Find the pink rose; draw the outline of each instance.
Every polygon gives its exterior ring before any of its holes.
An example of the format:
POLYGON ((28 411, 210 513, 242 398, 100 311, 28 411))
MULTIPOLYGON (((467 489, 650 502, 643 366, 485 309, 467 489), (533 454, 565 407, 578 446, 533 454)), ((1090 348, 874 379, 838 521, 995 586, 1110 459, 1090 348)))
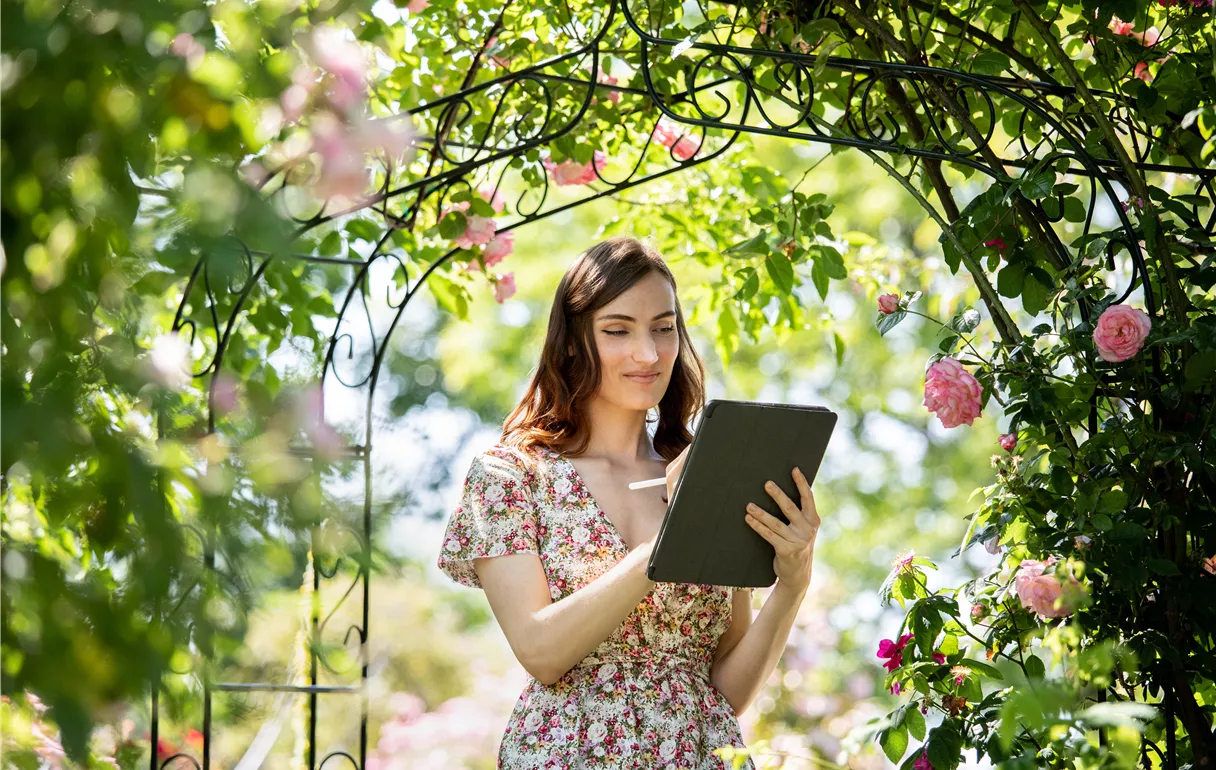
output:
POLYGON ((1140 79, 1145 82, 1148 82, 1152 80, 1152 76, 1148 70, 1148 64, 1145 62, 1138 62, 1135 66, 1133 73, 1133 77, 1140 79))
POLYGON ((353 106, 367 91, 367 61, 363 50, 355 40, 347 38, 339 28, 331 26, 319 26, 314 29, 306 47, 318 65, 333 77, 328 93, 331 101, 337 108, 344 110, 353 106))
POLYGON ((501 303, 515 294, 516 288, 513 273, 508 273, 499 277, 495 283, 495 301, 501 303))
POLYGON ((881 313, 888 315, 898 310, 899 304, 899 296, 894 293, 890 293, 878 297, 878 306, 881 313))
POLYGON ((1062 600, 1065 589, 1054 575, 1044 574, 1046 569, 1059 560, 1053 556, 1044 561, 1023 560, 1015 577, 1015 588, 1023 607, 1029 608, 1043 618, 1057 618, 1066 616, 1074 612, 1066 601, 1060 601, 1060 606, 1056 606, 1058 600, 1062 600))
POLYGON ((671 150, 677 160, 683 161, 693 157, 699 151, 701 142, 700 137, 686 135, 682 128, 661 117, 653 131, 653 136, 658 143, 671 150))
POLYGON ((501 214, 505 207, 506 202, 505 197, 500 190, 488 187, 481 187, 478 191, 482 198, 488 201, 496 214, 501 214))
POLYGON ((1007 451, 1012 452, 1016 445, 1017 437, 1016 433, 1008 433, 1000 436, 998 442, 1001 447, 1007 451))
POLYGON ((486 245, 494 238, 496 231, 496 225, 493 219, 469 214, 466 218, 467 224, 466 230, 459 236, 453 239, 453 243, 463 249, 469 249, 476 245, 486 245))
POLYGON ((495 235, 493 239, 486 244, 483 250, 483 255, 487 269, 500 262, 513 251, 513 231, 506 231, 495 235))
POLYGON ((1115 35, 1128 35, 1134 29, 1134 22, 1124 22, 1117 16, 1112 16, 1108 26, 1115 35))
POLYGON ((543 159, 542 164, 546 169, 554 183, 559 186, 587 184, 597 179, 596 171, 603 169, 606 164, 606 156, 601 150, 595 150, 593 156, 593 161, 581 165, 571 158, 556 165, 550 158, 543 159))
POLYGON ((932 412, 936 413, 944 427, 949 428, 964 424, 971 425, 974 419, 980 416, 982 388, 979 383, 957 360, 947 356, 932 364, 926 372, 924 405, 932 412))
POLYGON ((1143 310, 1122 305, 1111 305, 1100 315, 1094 330, 1093 338, 1101 359, 1110 362, 1120 362, 1135 356, 1140 350, 1151 329, 1151 319, 1143 310))

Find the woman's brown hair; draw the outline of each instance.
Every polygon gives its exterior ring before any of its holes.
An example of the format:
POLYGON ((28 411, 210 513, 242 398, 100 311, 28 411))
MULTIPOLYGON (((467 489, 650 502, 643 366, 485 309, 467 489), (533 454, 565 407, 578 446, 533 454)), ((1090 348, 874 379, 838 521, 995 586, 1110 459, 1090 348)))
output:
MULTIPOLYGON (((523 397, 505 421, 501 443, 526 451, 539 444, 565 456, 579 456, 585 451, 590 437, 586 406, 597 391, 601 373, 592 320, 596 311, 608 304, 652 272, 659 272, 676 291, 676 281, 661 255, 649 245, 629 236, 618 236, 599 242, 580 255, 566 272, 556 290, 539 364, 523 397)), ((653 441, 655 451, 670 463, 691 443, 692 435, 687 426, 705 406, 704 365, 691 345, 677 293, 675 305, 679 351, 668 386, 658 406, 658 420, 653 441)))

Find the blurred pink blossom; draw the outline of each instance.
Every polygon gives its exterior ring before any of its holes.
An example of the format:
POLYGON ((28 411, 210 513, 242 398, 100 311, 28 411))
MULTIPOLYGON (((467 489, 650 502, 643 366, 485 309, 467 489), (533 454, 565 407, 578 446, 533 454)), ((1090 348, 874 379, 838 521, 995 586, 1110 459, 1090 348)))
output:
POLYGON ((917 758, 914 764, 914 770, 934 770, 933 766, 929 760, 927 754, 927 748, 922 753, 920 757, 917 758))
POLYGON ((508 273, 499 277, 495 282, 495 298, 498 303, 501 303, 508 299, 516 293, 516 287, 513 273, 508 273))
POLYGON ((568 159, 557 165, 549 158, 543 159, 542 164, 546 169, 550 177, 557 186, 561 186, 587 184, 597 179, 596 171, 602 171, 606 164, 606 156, 601 150, 595 150, 593 154, 593 160, 582 165, 572 159, 568 159))
POLYGON ((1151 330, 1151 318, 1142 310, 1117 303, 1106 308, 1099 317, 1094 329, 1093 339, 1101 359, 1110 362, 1121 362, 1135 356, 1141 349, 1145 339, 1151 330))
POLYGON ((1216 555, 1206 558, 1203 563, 1204 570, 1211 574, 1216 575, 1216 555))
MULTIPOLYGON (((619 82, 617 78, 611 75, 601 66, 597 78, 597 82, 606 85, 615 85, 619 82)), ((620 92, 615 90, 609 90, 606 98, 614 104, 619 103, 621 96, 620 92)), ((592 64, 588 62, 587 70, 592 70, 592 64)), ((597 100, 593 96, 593 102, 597 100)))
POLYGON ((1005 243, 999 238, 994 238, 984 242, 984 246, 994 246, 999 250, 1003 250, 1007 247, 1005 243))
POLYGON ((331 76, 327 93, 332 104, 341 111, 358 105, 366 93, 368 84, 367 58, 358 42, 346 37, 343 30, 331 25, 322 25, 314 28, 305 46, 317 65, 331 76))
POLYGON ((221 415, 227 414, 235 410, 239 403, 239 385, 236 379, 226 372, 222 372, 218 375, 212 389, 212 400, 217 413, 221 415))
POLYGON ((982 389, 979 383, 957 360, 947 356, 932 364, 926 373, 924 406, 936 414, 945 428, 952 428, 963 424, 970 425, 981 413, 981 401, 982 389))
POLYGON ((897 311, 899 307, 899 295, 894 293, 891 293, 879 296, 877 301, 879 310, 883 314, 888 315, 897 311))
POLYGON ((200 65, 205 55, 205 48, 189 33, 182 33, 176 34, 170 45, 170 52, 186 61, 187 69, 192 71, 200 65))
POLYGON ((323 459, 332 461, 339 457, 343 449, 344 442, 336 430, 325 421, 323 389, 318 384, 310 384, 296 395, 295 406, 295 419, 308 438, 316 455, 323 459))
POLYGON ((493 239, 484 247, 483 254, 485 265, 487 269, 499 263, 513 251, 513 239, 514 235, 513 231, 506 231, 501 233, 497 233, 493 239))
POLYGON ((1009 433, 1000 435, 998 442, 1001 447, 1007 451, 1012 452, 1016 446, 1017 438, 1016 433, 1009 433))
POLYGON ((1152 76, 1148 69, 1148 64, 1145 62, 1139 62, 1134 66, 1133 76, 1145 82, 1152 80, 1152 76))
POLYGON ((700 150, 701 140, 699 136, 690 135, 685 133, 685 129, 672 123, 665 118, 660 118, 654 129, 653 134, 656 141, 663 146, 671 150, 673 155, 677 160, 684 161, 693 157, 700 150))
POLYGON ((419 13, 424 9, 430 6, 429 0, 411 0, 404 8, 411 14, 415 14, 419 13))

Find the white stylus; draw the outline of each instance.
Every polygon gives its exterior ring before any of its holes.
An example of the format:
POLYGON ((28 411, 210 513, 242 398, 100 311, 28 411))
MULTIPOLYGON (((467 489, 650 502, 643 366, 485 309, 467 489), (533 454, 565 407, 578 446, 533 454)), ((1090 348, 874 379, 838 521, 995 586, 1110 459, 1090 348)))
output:
POLYGON ((657 478, 643 481, 632 482, 628 484, 629 489, 636 490, 665 484, 667 480, 666 477, 657 478))

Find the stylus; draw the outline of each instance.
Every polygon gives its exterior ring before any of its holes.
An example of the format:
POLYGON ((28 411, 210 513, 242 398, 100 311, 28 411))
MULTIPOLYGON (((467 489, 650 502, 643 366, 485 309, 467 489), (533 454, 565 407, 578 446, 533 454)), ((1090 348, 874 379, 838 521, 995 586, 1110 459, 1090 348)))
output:
POLYGON ((636 490, 665 484, 667 480, 665 476, 658 478, 642 481, 633 482, 628 485, 629 489, 636 490))

